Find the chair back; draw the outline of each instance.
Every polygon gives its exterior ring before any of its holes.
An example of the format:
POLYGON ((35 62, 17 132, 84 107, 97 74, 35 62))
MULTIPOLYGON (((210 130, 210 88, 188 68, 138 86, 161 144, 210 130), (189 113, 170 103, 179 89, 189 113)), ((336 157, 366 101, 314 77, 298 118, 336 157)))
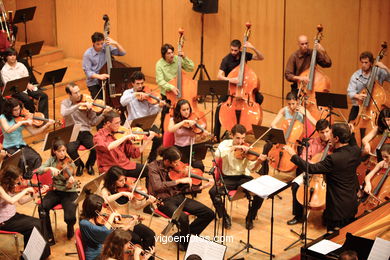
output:
POLYGON ((221 173, 222 174, 223 174, 222 171, 222 158, 217 157, 215 160, 215 162, 213 166, 217 166, 216 167, 214 172, 216 181, 219 181, 221 173))
POLYGON ((173 146, 175 142, 174 133, 166 131, 165 131, 163 135, 163 147, 168 147, 173 146))
POLYGON ((75 232, 75 243, 77 251, 79 258, 79 260, 83 260, 87 259, 85 257, 84 246, 82 240, 81 233, 79 228, 77 228, 75 232))
MULTIPOLYGON (((51 189, 53 182, 51 172, 49 169, 48 171, 46 171, 42 174, 39 175, 39 181, 40 181, 42 185, 48 185, 51 189)), ((35 173, 32 178, 32 182, 35 183, 37 180, 37 176, 35 173)))

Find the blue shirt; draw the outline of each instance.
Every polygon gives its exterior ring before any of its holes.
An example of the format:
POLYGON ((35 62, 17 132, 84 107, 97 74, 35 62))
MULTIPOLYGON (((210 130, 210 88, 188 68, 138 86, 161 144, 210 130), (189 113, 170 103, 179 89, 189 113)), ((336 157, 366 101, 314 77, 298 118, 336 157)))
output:
POLYGON ((99 256, 103 246, 104 241, 106 237, 113 231, 108 229, 104 226, 99 226, 92 223, 88 220, 82 219, 79 223, 82 240, 83 242, 86 260, 94 260, 98 256, 99 256))
MULTIPOLYGON (((24 126, 20 126, 14 131, 10 133, 8 133, 2 128, 3 135, 4 137, 3 146, 6 150, 7 149, 11 147, 15 147, 15 146, 19 148, 21 146, 25 146, 26 144, 24 141, 22 133, 24 126)), ((10 121, 9 122, 3 113, 1 116, 0 114, 0 119, 5 119, 10 127, 11 127, 16 124, 15 120, 13 119, 10 121)))
POLYGON ((139 101, 134 94, 134 89, 129 89, 124 91, 120 99, 120 102, 122 106, 126 106, 128 114, 128 121, 143 117, 155 114, 157 114, 161 109, 158 104, 153 105, 149 103, 149 102, 145 100, 143 101, 139 101))
MULTIPOLYGON (((285 110, 285 119, 289 120, 293 119, 294 114, 291 114, 289 109, 286 105, 285 110)), ((299 111, 296 119, 296 120, 301 121, 299 122, 303 123, 303 116, 299 111)))
MULTIPOLYGON (((97 53, 93 47, 91 47, 86 50, 83 56, 83 69, 87 77, 87 86, 91 86, 98 85, 99 83, 98 79, 91 78, 91 76, 95 74, 99 74, 100 69, 103 67, 106 62, 105 46, 104 44, 102 51, 98 52, 97 53)), ((117 48, 110 46, 111 52, 112 55, 117 56, 123 56, 127 53, 124 52, 120 52, 117 48)))
MULTIPOLYGON (((353 99, 354 95, 360 93, 362 89, 366 86, 369 80, 370 75, 365 76, 362 71, 363 70, 359 69, 352 75, 348 86, 347 92, 349 97, 352 101, 352 105, 355 106, 359 106, 358 102, 354 97, 353 99)), ((382 85, 384 81, 386 81, 390 82, 390 73, 389 73, 385 70, 381 68, 377 67, 377 79, 380 85, 382 85)))

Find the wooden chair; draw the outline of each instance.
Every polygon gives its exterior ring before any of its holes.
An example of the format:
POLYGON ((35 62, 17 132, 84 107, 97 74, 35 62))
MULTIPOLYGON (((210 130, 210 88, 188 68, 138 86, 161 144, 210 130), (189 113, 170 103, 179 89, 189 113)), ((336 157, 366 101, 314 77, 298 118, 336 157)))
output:
POLYGON ((13 236, 15 244, 15 247, 17 259, 20 257, 19 243, 17 235, 21 233, 15 232, 0 230, 0 237, 1 235, 8 236, 13 236))

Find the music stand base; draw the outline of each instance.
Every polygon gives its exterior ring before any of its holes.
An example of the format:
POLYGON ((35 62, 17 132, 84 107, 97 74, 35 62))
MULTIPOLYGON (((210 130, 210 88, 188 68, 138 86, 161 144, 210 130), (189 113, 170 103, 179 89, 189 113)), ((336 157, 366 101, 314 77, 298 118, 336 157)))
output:
MULTIPOLYGON (((292 229, 290 229, 290 233, 291 232, 298 236, 300 238, 298 239, 291 244, 285 248, 284 247, 284 251, 286 251, 293 247, 293 246, 299 242, 303 243, 304 244, 305 237, 304 237, 303 233, 299 234, 299 233, 292 229)), ((312 241, 314 240, 310 238, 306 238, 306 240, 310 240, 312 241)))
MULTIPOLYGON (((241 240, 240 239, 240 243, 244 245, 244 247, 240 250, 235 253, 235 254, 228 258, 226 259, 231 260, 236 256, 245 250, 246 250, 248 254, 249 252, 249 250, 252 249, 258 251, 267 255, 270 255, 270 253, 257 248, 256 248, 249 243, 250 242, 245 242, 241 240)), ((272 257, 275 257, 275 255, 272 255, 272 257)))

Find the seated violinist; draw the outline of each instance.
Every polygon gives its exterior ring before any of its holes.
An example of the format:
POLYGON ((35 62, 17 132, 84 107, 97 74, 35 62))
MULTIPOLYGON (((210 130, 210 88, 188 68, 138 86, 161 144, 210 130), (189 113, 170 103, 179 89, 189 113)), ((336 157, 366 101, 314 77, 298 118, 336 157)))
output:
MULTIPOLYGON (((103 119, 103 115, 97 115, 92 109, 92 105, 90 102, 86 102, 86 96, 80 93, 80 88, 72 82, 65 87, 66 92, 69 96, 68 98, 63 100, 61 104, 61 115, 64 117, 66 126, 77 124, 81 125, 79 134, 76 141, 72 142, 67 145, 67 150, 69 155, 77 167, 76 176, 80 176, 83 174, 84 164, 80 158, 78 151, 80 145, 82 145, 91 151, 85 166, 89 175, 93 175, 94 171, 93 167, 96 160, 96 152, 93 148, 93 136, 91 132, 91 127, 99 124, 103 119)), ((103 113, 109 111, 109 107, 104 109, 103 113)))
MULTIPOLYGON (((22 182, 22 174, 19 168, 18 168, 13 165, 8 165, 0 172, 0 229, 6 231, 22 233, 24 240, 24 247, 26 247, 34 227, 38 229, 42 233, 40 222, 40 220, 36 218, 22 214, 16 212, 16 204, 18 203, 22 205, 32 200, 37 194, 32 187, 27 187, 18 192, 16 189, 18 183, 22 182)), ((50 254, 50 248, 47 246, 44 251, 41 259, 46 259, 50 254)))
MULTIPOLYGON (((156 198, 150 195, 148 199, 136 193, 133 194, 131 188, 132 188, 131 184, 127 185, 127 180, 125 175, 123 169, 117 166, 113 166, 108 171, 104 177, 104 183, 102 191, 102 196, 107 204, 109 209, 131 216, 135 220, 139 219, 139 216, 129 214, 130 207, 138 210, 156 201, 156 198), (142 197, 139 201, 134 195, 142 197), (125 208, 124 212, 120 211, 125 208)), ((140 223, 133 223, 136 224, 129 229, 132 231, 132 243, 141 245, 144 250, 148 249, 155 246, 155 238, 154 240, 155 233, 148 227, 140 223)))
POLYGON ((127 231, 132 227, 134 223, 130 223, 127 225, 119 225, 115 223, 116 219, 120 218, 120 213, 113 212, 107 215, 103 212, 106 211, 103 207, 104 203, 104 199, 100 196, 95 194, 88 194, 82 205, 82 211, 80 217, 79 225, 82 239, 83 243, 86 260, 95 260, 99 256, 104 242, 108 235, 117 227, 119 227, 127 231))
POLYGON ((132 237, 130 233, 125 231, 121 229, 116 229, 107 237, 104 243, 102 251, 99 260, 146 260, 151 258, 154 252, 154 248, 149 248, 147 252, 141 249, 140 247, 129 241, 132 241, 132 237))
MULTIPOLYGON (((376 147, 371 147, 370 142, 371 141, 377 136, 381 136, 381 140, 384 135, 389 135, 390 119, 390 108, 385 108, 383 109, 382 109, 378 117, 377 124, 362 140, 363 152, 365 154, 371 154, 372 150, 371 149, 376 147)), ((381 161, 382 159, 379 152, 380 151, 376 151, 378 161, 381 161)), ((384 140, 385 142, 386 144, 386 140, 384 140)))
MULTIPOLYGON (((266 160, 267 155, 261 154, 257 160, 253 161, 249 161, 248 159, 236 158, 234 153, 237 148, 246 152, 249 150, 249 146, 245 145, 246 128, 243 125, 237 124, 230 130, 233 136, 233 139, 222 141, 219 145, 216 154, 216 156, 222 159, 222 165, 223 179, 227 189, 230 190, 236 190, 241 185, 253 179, 253 178, 250 174, 260 168, 262 162, 266 160)), ((225 228, 230 229, 231 227, 231 220, 222 203, 222 199, 220 195, 217 191, 217 187, 213 186, 209 192, 212 201, 217 211, 219 218, 223 217, 224 224, 225 228)), ((256 217, 258 212, 264 200, 258 196, 254 196, 254 197, 251 207, 248 211, 246 218, 246 229, 253 229, 253 221, 256 217)))
MULTIPOLYGON (((303 106, 299 105, 297 96, 294 92, 290 92, 286 95, 287 105, 288 106, 286 106, 279 110, 279 111, 277 115, 271 123, 271 127, 273 128, 277 128, 277 125, 282 118, 284 118, 287 120, 292 120, 296 111, 298 114, 296 120, 301 121, 299 122, 304 123, 303 119, 305 114, 305 110, 303 106)), ((306 115, 311 124, 315 125, 316 123, 316 119, 312 116, 308 110, 306 110, 306 115)))
POLYGON ((366 175, 365 180, 364 192, 368 194, 372 194, 373 189, 376 189, 372 185, 371 181, 374 176, 380 171, 384 169, 385 170, 389 168, 390 158, 390 144, 388 143, 387 143, 382 146, 381 151, 380 150, 383 160, 376 164, 375 168, 369 172, 370 173, 366 175))
MULTIPOLYGON (((176 147, 172 146, 167 148, 160 148, 159 155, 162 156, 162 160, 156 160, 149 164, 148 183, 148 190, 150 194, 162 200, 162 204, 157 208, 162 212, 171 218, 176 209, 185 199, 184 193, 187 193, 211 187, 214 183, 212 179, 204 185, 198 186, 192 186, 192 178, 179 176, 178 179, 171 175, 178 174, 173 170, 180 164, 181 156, 180 152, 176 147)), ((187 198, 183 210, 195 216, 196 218, 190 225, 188 215, 182 212, 179 219, 180 227, 180 233, 173 234, 175 236, 179 236, 179 250, 186 250, 189 241, 185 241, 189 234, 199 235, 208 225, 214 218, 214 214, 212 210, 200 202, 189 198, 187 198)))
MULTIPOLYGON (((195 143, 196 136, 200 134, 204 136, 209 134, 207 130, 205 130, 205 119, 201 120, 197 120, 196 114, 194 113, 190 104, 186 99, 182 99, 177 102, 175 107, 173 116, 170 120, 168 128, 168 131, 174 133, 174 137, 175 145, 181 152, 182 156, 182 160, 185 164, 189 162, 189 153, 190 151, 189 146, 195 143)), ((201 170, 204 171, 204 166, 202 161, 193 161, 192 166, 201 170)))
POLYGON ((53 189, 48 192, 44 197, 42 202, 42 206, 46 213, 46 226, 48 231, 49 243, 53 244, 55 243, 50 218, 50 211, 55 205, 61 204, 64 211, 64 220, 67 225, 67 238, 70 239, 74 236, 74 226, 76 222, 76 204, 73 203, 78 198, 77 189, 77 185, 73 176, 76 166, 68 156, 67 158, 65 142, 60 139, 56 139, 52 144, 51 153, 51 157, 45 162, 41 166, 37 171, 40 175, 47 171, 51 172, 53 179, 53 189))
MULTIPOLYGON (((136 158, 140 157, 141 153, 154 137, 155 133, 151 131, 147 138, 139 148, 131 142, 139 136, 131 134, 130 132, 122 134, 117 131, 120 129, 120 115, 114 110, 104 114, 103 126, 95 135, 93 139, 97 153, 97 160, 100 173, 106 172, 113 166, 118 166, 124 170, 124 176, 137 178, 141 172, 143 165, 129 160, 129 158, 136 158)), ((147 175, 148 168, 146 167, 143 172, 142 177, 147 175)))
MULTIPOLYGON (((165 102, 160 100, 157 104, 152 104, 147 100, 149 96, 144 91, 145 85, 144 87, 145 77, 141 71, 137 71, 132 74, 130 81, 131 81, 132 88, 124 91, 120 99, 121 105, 126 106, 128 115, 129 125, 130 125, 132 120, 140 118, 159 113, 161 109, 165 104, 165 102)), ((157 150, 162 142, 162 138, 156 137, 153 140, 152 147, 148 159, 149 163, 157 158, 157 150)))
POLYGON ((8 154, 14 154, 17 150, 22 149, 23 153, 22 159, 19 165, 23 171, 26 169, 23 161, 25 161, 27 165, 27 172, 24 172, 26 178, 31 178, 33 169, 34 170, 41 166, 42 161, 41 156, 32 148, 26 144, 23 138, 22 131, 25 128, 30 134, 35 135, 41 133, 54 123, 54 120, 49 120, 48 123, 38 128, 32 126, 33 120, 28 116, 21 116, 23 111, 24 113, 26 111, 22 109, 19 100, 12 98, 5 100, 4 109, 4 113, 0 117, 0 124, 2 132, 4 137, 3 146, 8 154))

